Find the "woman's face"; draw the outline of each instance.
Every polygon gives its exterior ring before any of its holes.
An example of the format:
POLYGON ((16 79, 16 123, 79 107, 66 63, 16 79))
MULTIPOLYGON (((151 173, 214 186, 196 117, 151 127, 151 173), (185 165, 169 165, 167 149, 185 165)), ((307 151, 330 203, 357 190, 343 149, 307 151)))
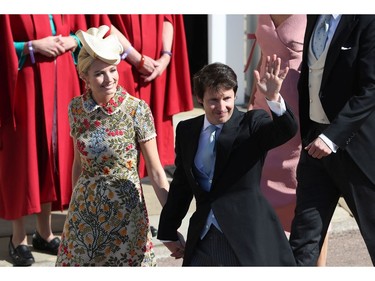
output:
POLYGON ((118 83, 119 76, 116 65, 111 65, 104 62, 100 60, 96 59, 89 68, 85 77, 86 84, 89 86, 93 94, 94 95, 99 98, 112 97, 116 90, 118 83))

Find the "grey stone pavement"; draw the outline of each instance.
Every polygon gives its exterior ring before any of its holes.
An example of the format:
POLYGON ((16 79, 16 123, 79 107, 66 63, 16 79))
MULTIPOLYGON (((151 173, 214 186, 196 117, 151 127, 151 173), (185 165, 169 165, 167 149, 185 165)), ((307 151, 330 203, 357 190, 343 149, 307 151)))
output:
MULTIPOLYGON (((355 221, 348 210, 344 201, 340 200, 334 215, 329 236, 327 264, 328 267, 373 267, 366 248, 355 221)), ((8 249, 9 237, 11 233, 11 223, 4 220, 0 220, 0 280, 5 280, 1 278, 1 267, 12 267, 8 253, 8 249)), ((29 243, 36 261, 31 267, 53 267, 56 257, 54 256, 34 251, 31 244, 31 235, 33 231, 35 220, 33 216, 29 216, 26 221, 29 235, 29 243)), ((145 178, 144 188, 145 196, 149 211, 150 224, 157 228, 161 208, 152 189, 145 178)), ((159 267, 181 267, 182 259, 177 260, 169 256, 169 252, 158 239, 153 238, 155 252, 159 267)), ((53 225, 53 229, 56 235, 60 235, 65 218, 65 212, 54 212, 52 217, 53 225)), ((186 236, 187 227, 190 216, 194 210, 192 206, 190 211, 185 218, 180 229, 181 233, 186 236)))
MULTIPOLYGON (((365 245, 359 231, 356 223, 346 205, 344 200, 340 200, 334 215, 329 236, 328 250, 327 267, 348 267, 352 268, 357 267, 373 267, 365 245)), ((10 276, 4 279, 4 269, 13 266, 8 255, 8 249, 9 237, 11 233, 11 222, 0 219, 0 280, 11 280, 10 276)), ((143 186, 151 225, 157 228, 161 207, 147 178, 143 179, 143 186)), ((33 250, 31 244, 31 235, 35 226, 35 219, 32 215, 26 218, 27 226, 27 230, 29 234, 29 243, 36 261, 31 267, 54 267, 55 260, 55 256, 41 253, 33 250)), ((154 238, 154 247, 159 267, 180 267, 182 262, 181 259, 177 260, 169 256, 168 250, 163 246, 161 242, 154 238)), ((53 230, 56 235, 60 236, 65 218, 65 212, 54 212, 52 218, 53 230)), ((192 117, 203 112, 199 108, 195 110, 177 115, 175 120, 176 124, 180 120, 192 117)), ((194 209, 194 201, 188 214, 184 220, 180 230, 182 234, 186 235, 188 220, 194 209)))

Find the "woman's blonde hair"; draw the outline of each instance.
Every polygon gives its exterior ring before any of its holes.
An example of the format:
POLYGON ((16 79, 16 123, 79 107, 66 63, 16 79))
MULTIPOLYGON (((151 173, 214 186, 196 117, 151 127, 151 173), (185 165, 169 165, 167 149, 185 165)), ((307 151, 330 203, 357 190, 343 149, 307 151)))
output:
POLYGON ((82 78, 82 75, 86 75, 89 68, 94 61, 96 59, 91 56, 90 55, 85 48, 82 48, 79 53, 78 57, 77 68, 79 76, 82 78))

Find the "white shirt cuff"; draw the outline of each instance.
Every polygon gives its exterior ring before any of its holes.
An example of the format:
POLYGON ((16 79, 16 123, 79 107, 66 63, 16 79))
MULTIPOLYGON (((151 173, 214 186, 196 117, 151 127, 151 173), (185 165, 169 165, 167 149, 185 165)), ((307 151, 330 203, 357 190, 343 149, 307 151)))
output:
POLYGON ((267 103, 270 108, 270 110, 276 114, 278 116, 279 116, 283 115, 286 111, 286 107, 285 102, 282 96, 280 95, 279 94, 280 100, 278 101, 271 101, 266 99, 267 103))
POLYGON ((332 151, 332 152, 336 153, 338 149, 338 146, 329 139, 323 134, 321 134, 320 133, 319 138, 321 138, 332 151))

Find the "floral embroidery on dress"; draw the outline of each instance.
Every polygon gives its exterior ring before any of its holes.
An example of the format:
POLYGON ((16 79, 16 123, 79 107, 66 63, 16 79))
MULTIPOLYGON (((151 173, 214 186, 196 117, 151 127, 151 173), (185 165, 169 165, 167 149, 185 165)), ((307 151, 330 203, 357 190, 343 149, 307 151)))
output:
POLYGON ((69 116, 72 136, 75 140, 81 158, 82 172, 74 188, 68 214, 65 223, 62 235, 62 239, 56 263, 57 266, 152 266, 156 265, 146 206, 137 169, 139 161, 139 143, 156 137, 154 122, 149 106, 143 101, 131 96, 119 87, 113 98, 104 106, 99 106, 92 98, 90 93, 74 98, 69 107, 69 116))

